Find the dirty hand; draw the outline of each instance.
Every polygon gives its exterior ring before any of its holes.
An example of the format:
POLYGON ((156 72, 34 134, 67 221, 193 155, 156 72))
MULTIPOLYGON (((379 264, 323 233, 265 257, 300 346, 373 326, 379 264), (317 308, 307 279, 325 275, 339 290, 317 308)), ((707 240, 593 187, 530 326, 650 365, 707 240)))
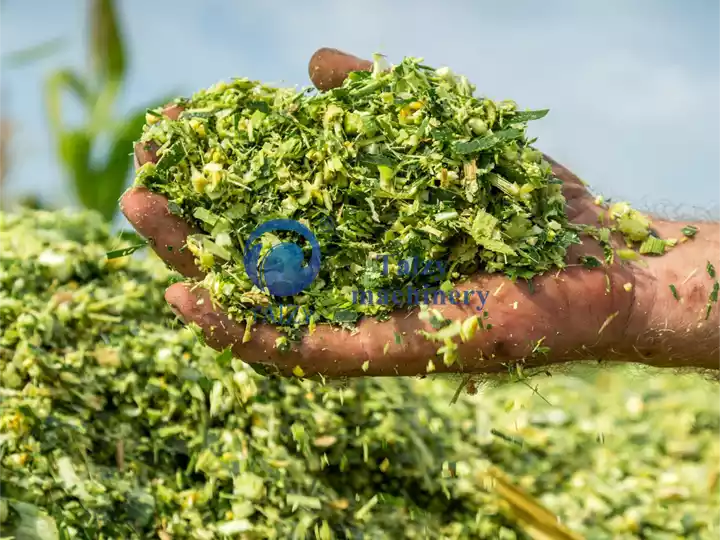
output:
MULTIPOLYGON (((577 263, 581 255, 603 256, 599 245, 591 240, 572 247, 568 255, 569 267, 563 271, 534 278, 532 292, 526 283, 514 283, 501 275, 479 275, 458 287, 458 291, 470 290, 489 292, 485 299, 473 296, 469 302, 434 306, 447 319, 462 319, 487 312, 491 328, 478 331, 466 342, 458 344, 458 360, 448 368, 436 351, 440 345, 419 335, 418 330, 432 331, 431 325, 404 311, 387 321, 362 320, 354 333, 320 324, 313 334, 293 343, 290 351, 282 353, 274 347, 278 332, 268 324, 253 325, 253 339, 242 344, 246 324, 230 320, 223 312, 214 310, 204 289, 179 283, 168 288, 165 296, 175 313, 186 322, 195 322, 204 331, 208 345, 220 350, 230 347, 236 356, 249 363, 269 365, 288 375, 298 366, 305 375, 322 374, 329 377, 373 375, 418 375, 427 373, 428 360, 432 360, 436 372, 488 373, 505 371, 521 361, 528 368, 574 360, 592 358, 608 360, 667 363, 653 352, 659 347, 655 341, 644 346, 636 337, 648 331, 658 282, 652 271, 633 265, 614 265, 598 269, 588 269, 577 263)), ((144 188, 131 188, 121 199, 122 211, 138 232, 149 240, 160 257, 186 277, 200 279, 204 276, 197 267, 190 252, 182 249, 188 235, 195 232, 191 226, 169 212, 165 198, 144 188)), ((348 72, 371 69, 372 63, 333 49, 320 49, 311 58, 309 68, 311 80, 318 89, 325 90, 341 85, 348 72)), ((570 171, 546 157, 557 177, 563 181, 568 215, 575 223, 596 224, 604 209, 596 205, 582 182, 570 171)), ((138 145, 135 150, 136 166, 155 159, 154 149, 138 145)), ((176 118, 182 110, 174 105, 165 109, 164 114, 176 118)))

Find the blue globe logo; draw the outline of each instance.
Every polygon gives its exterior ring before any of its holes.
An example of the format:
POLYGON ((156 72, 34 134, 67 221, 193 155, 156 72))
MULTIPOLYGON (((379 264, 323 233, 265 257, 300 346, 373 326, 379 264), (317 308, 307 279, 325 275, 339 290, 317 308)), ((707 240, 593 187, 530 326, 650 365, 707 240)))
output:
POLYGON ((264 223, 255 229, 248 238, 245 245, 245 254, 243 260, 246 272, 251 281, 260 289, 267 289, 272 295, 283 297, 296 295, 306 289, 315 279, 319 273, 320 267, 320 247, 314 234, 304 225, 294 220, 286 219, 275 219, 264 223), (254 244, 263 234, 278 231, 294 232, 304 237, 311 246, 311 255, 307 264, 302 250, 296 243, 286 242, 273 246, 261 259, 260 255, 262 244, 254 244))

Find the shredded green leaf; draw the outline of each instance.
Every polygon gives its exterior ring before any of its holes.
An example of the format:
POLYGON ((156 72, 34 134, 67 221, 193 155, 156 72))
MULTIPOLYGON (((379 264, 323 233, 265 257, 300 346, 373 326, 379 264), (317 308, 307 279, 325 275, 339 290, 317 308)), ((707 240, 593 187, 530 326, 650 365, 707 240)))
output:
POLYGON ((638 251, 642 254, 646 254, 661 255, 665 253, 666 246, 667 244, 665 240, 655 237, 650 236, 645 240, 642 243, 638 251))

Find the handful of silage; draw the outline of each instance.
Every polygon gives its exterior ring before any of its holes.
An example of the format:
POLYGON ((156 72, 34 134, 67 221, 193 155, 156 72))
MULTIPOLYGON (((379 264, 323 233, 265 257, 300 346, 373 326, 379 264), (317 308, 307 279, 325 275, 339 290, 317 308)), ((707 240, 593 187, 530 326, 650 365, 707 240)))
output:
MULTIPOLYGON (((561 187, 541 153, 531 147, 525 133, 527 121, 543 117, 548 111, 519 111, 513 101, 496 102, 473 96, 474 86, 445 68, 434 70, 409 57, 387 71, 377 61, 373 72, 352 72, 342 87, 320 94, 273 88, 244 78, 218 84, 178 103, 185 109, 176 121, 152 111, 141 140, 157 150, 159 161, 140 167, 135 181, 169 197, 171 210, 203 232, 189 239, 188 247, 208 274, 203 283, 217 302, 239 319, 255 306, 272 302, 271 294, 254 286, 243 267, 244 242, 261 223, 282 218, 300 221, 317 237, 322 257, 319 276, 307 289, 284 303, 309 307, 315 322, 353 323, 362 315, 384 316, 398 306, 353 302, 353 290, 403 290, 406 286, 451 289, 455 282, 478 271, 503 272, 512 278, 529 278, 550 269, 563 267, 567 246, 579 240, 575 228, 567 222, 561 187), (420 277, 397 271, 397 264, 417 257, 419 261, 442 260, 444 272, 420 277)), ((282 240, 295 240, 284 233, 263 235, 263 253, 282 240)), ((298 311, 298 321, 308 315, 298 311)))

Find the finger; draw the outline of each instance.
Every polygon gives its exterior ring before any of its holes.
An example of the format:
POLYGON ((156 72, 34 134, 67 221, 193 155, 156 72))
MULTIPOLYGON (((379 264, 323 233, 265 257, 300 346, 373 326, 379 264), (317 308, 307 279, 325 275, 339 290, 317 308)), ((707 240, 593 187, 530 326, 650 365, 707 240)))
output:
POLYGON ((371 61, 364 60, 357 57, 332 48, 321 48, 314 53, 310 60, 308 69, 310 78, 316 88, 323 91, 341 86, 343 82, 349 73, 355 71, 370 71, 373 65, 371 61))
POLYGON ((574 188, 583 190, 587 192, 586 185, 578 176, 546 154, 543 154, 544 159, 550 163, 554 175, 559 179, 563 181, 565 187, 573 186, 574 188))
POLYGON ((574 223, 583 224, 596 224, 599 210, 595 204, 586 185, 578 176, 546 154, 543 154, 544 159, 551 165, 553 175, 557 178, 562 181, 562 193, 566 201, 566 212, 569 220, 574 223))
MULTIPOLYGON (((159 145, 152 141, 147 142, 137 142, 134 147, 134 164, 137 169, 144 164, 150 162, 155 162, 157 159, 157 150, 159 149, 159 145)), ((183 105, 175 104, 168 104, 164 106, 163 114, 172 120, 176 120, 184 109, 183 105)))
POLYGON ((183 105, 170 103, 170 104, 165 105, 163 110, 163 114, 168 117, 172 120, 177 120, 180 115, 184 109, 183 105))
POLYGON ((159 149, 159 145, 153 141, 143 142, 139 141, 134 144, 134 167, 137 169, 146 163, 154 163, 157 158, 157 150, 159 149))
POLYGON ((250 331, 250 341, 243 343, 246 339, 245 334, 245 322, 237 322, 232 320, 220 310, 214 308, 207 289, 177 282, 166 290, 165 298, 175 313, 186 323, 196 323, 202 330, 205 336, 207 344, 217 350, 223 350, 227 347, 231 347, 235 355, 247 362, 272 364, 277 363, 279 354, 275 346, 275 341, 281 335, 268 325, 253 325, 250 331))
MULTIPOLYGON (((132 188, 123 195, 120 205, 122 212, 137 231, 149 240, 154 250, 164 261, 187 277, 201 278, 204 274, 195 265, 193 255, 185 249, 187 236, 197 232, 185 222, 169 212, 166 198, 143 188, 132 188)), ((159 145, 153 141, 136 143, 134 149, 134 160, 136 169, 146 163, 156 161, 159 145)), ((164 105, 163 114, 173 120, 177 119, 184 108, 181 104, 170 104, 164 105)))
MULTIPOLYGON (((268 324, 254 322, 246 333, 247 322, 231 320, 219 307, 214 307, 207 289, 177 282, 166 290, 165 298, 173 310, 184 322, 197 324, 203 332, 207 344, 218 351, 230 348, 235 356, 249 363, 258 363, 273 366, 286 375, 292 374, 294 367, 299 365, 305 374, 311 375, 326 371, 323 365, 323 358, 313 358, 309 355, 315 348, 303 347, 302 343, 294 343, 290 351, 284 353, 277 348, 276 341, 281 335, 274 327, 268 324)), ((332 351, 332 340, 322 340, 322 344, 332 351)), ((324 347, 317 345, 318 350, 324 347)))
POLYGON ((201 279, 204 275, 195 264, 193 255, 186 248, 187 236, 198 232, 187 223, 178 217, 170 213, 166 198, 143 187, 137 187, 129 189, 121 198, 120 206, 123 213, 138 233, 148 240, 156 253, 168 264, 186 277, 201 279))
POLYGON ((246 335, 246 322, 232 320, 218 307, 213 307, 208 290, 178 282, 167 289, 165 297, 172 309, 184 322, 197 324, 203 332, 207 344, 218 351, 230 348, 235 356, 249 363, 258 363, 271 366, 283 375, 297 374, 298 366, 304 376, 320 375, 329 377, 350 376, 416 375, 425 373, 426 360, 435 354, 435 346, 424 340, 417 339, 416 330, 420 327, 416 318, 399 318, 384 322, 363 319, 355 333, 326 325, 319 325, 311 335, 307 333, 301 340, 290 342, 290 350, 283 352, 277 348, 276 341, 281 335, 272 325, 261 323, 254 323, 246 335), (402 340, 396 339, 401 335, 407 336, 402 340))

